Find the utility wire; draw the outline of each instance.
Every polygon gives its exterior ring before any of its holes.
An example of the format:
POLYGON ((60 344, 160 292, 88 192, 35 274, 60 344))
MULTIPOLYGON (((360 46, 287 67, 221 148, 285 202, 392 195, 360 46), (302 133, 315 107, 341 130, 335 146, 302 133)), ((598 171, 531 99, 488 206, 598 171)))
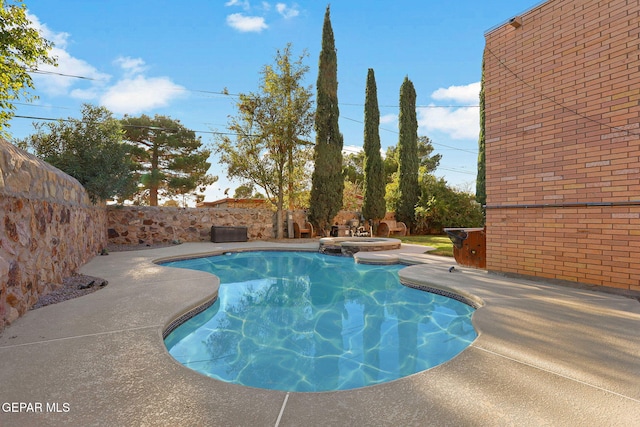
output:
MULTIPOLYGON (((187 92, 200 93, 214 95, 222 95, 232 97, 238 97, 248 94, 232 93, 228 92, 226 89, 222 91, 217 91, 197 89, 191 89, 182 87, 180 88, 170 88, 170 90, 187 92)), ((39 70, 29 70, 29 72, 40 74, 55 75, 93 81, 99 81, 99 79, 92 78, 84 76, 73 75, 49 71, 39 70)), ((416 105, 416 108, 479 108, 479 105, 416 105)), ((364 107, 364 104, 354 103, 339 103, 337 104, 344 106, 364 107)), ((399 105, 380 105, 379 108, 399 108, 399 105)))
MULTIPOLYGON (((86 122, 81 120, 39 117, 34 116, 14 115, 13 118, 18 118, 35 120, 50 121, 75 122, 80 122, 84 124, 98 124, 102 122, 86 122)), ((143 128, 155 130, 159 130, 171 132, 177 132, 179 129, 166 128, 162 127, 150 126, 130 125, 126 124, 122 124, 121 127, 138 128, 143 128)), ((192 130, 192 132, 197 133, 205 134, 222 135, 237 136, 241 134, 226 132, 210 131, 192 130)), ((256 135, 241 135, 250 137, 256 135)))
MULTIPOLYGON (((479 153, 473 151, 447 145, 431 141, 430 140, 431 144, 441 146, 446 148, 464 152, 477 155, 479 153)), ((361 124, 365 123, 362 121, 343 116, 340 116, 340 118, 361 124)), ((396 134, 400 134, 397 130, 388 129, 384 128, 380 128, 378 129, 382 130, 396 134)))
POLYGON ((536 93, 542 98, 547 100, 567 111, 577 116, 600 125, 602 127, 621 132, 625 132, 629 135, 640 136, 640 133, 632 132, 631 130, 609 125, 594 118, 581 113, 573 109, 568 107, 550 95, 547 95, 532 84, 526 81, 514 71, 499 57, 492 50, 487 47, 486 49, 499 63, 504 69, 514 76, 517 80, 536 93))
POLYGON ((54 75, 72 78, 74 78, 93 81, 98 81, 99 79, 92 78, 84 76, 73 75, 56 72, 43 70, 32 69, 27 71, 33 73, 37 74, 54 75))

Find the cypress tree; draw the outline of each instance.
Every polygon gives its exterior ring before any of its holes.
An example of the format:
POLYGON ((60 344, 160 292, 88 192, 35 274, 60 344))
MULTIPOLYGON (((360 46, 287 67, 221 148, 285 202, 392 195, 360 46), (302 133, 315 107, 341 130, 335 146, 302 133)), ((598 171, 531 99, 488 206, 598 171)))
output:
POLYGON ((380 116, 377 98, 377 88, 373 69, 368 69, 365 98, 364 123, 364 179, 365 183, 364 200, 362 210, 362 215, 367 219, 378 220, 384 218, 386 212, 385 191, 386 186, 384 168, 380 150, 381 146, 379 132, 379 124, 380 116))
POLYGON ((482 65, 481 88, 479 98, 480 121, 479 146, 479 150, 477 168, 476 193, 476 201, 482 205, 486 205, 486 180, 485 157, 485 101, 484 78, 484 69, 485 65, 484 56, 483 57, 482 65))
POLYGON ((327 6, 324 18, 322 41, 322 46, 319 59, 319 70, 317 82, 317 92, 315 124, 316 140, 314 155, 314 167, 310 197, 309 218, 321 230, 325 231, 342 206, 344 183, 342 172, 342 158, 343 138, 339 130, 338 122, 339 114, 337 94, 337 57, 330 19, 330 7, 327 6))
POLYGON ((418 138, 417 131, 418 127, 416 113, 416 93, 412 82, 406 76, 400 90, 399 134, 398 151, 399 163, 398 167, 399 181, 398 185, 399 197, 396 213, 396 219, 405 223, 409 229, 413 229, 415 222, 415 208, 420 196, 418 182, 419 159, 417 153, 417 144, 418 138))

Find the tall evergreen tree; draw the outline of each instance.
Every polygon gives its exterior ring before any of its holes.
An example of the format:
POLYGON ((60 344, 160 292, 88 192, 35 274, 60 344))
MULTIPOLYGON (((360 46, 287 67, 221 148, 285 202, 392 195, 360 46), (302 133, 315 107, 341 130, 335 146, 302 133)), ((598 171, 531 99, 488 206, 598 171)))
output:
POLYGON ((342 205, 344 182, 342 174, 342 158, 343 138, 338 126, 339 112, 337 94, 337 57, 330 17, 330 7, 327 6, 324 19, 322 39, 322 46, 319 59, 319 70, 317 82, 317 93, 315 122, 316 140, 314 155, 314 168, 310 198, 309 218, 319 229, 325 232, 342 205))
POLYGON ((409 229, 413 229, 415 225, 415 208, 420 196, 420 190, 418 184, 419 159, 417 154, 418 128, 416 112, 416 94, 413 83, 405 76, 400 92, 399 133, 398 152, 399 164, 398 168, 399 180, 398 186, 399 194, 399 199, 396 211, 396 219, 406 223, 409 229))
POLYGON ((208 175, 210 150, 202 147, 201 137, 196 136, 195 132, 187 128, 178 121, 166 116, 157 115, 153 118, 146 115, 138 117, 125 116, 121 121, 124 131, 124 139, 136 148, 132 149, 133 159, 137 164, 142 187, 136 196, 139 202, 153 206, 158 206, 159 195, 170 198, 181 197, 186 204, 186 196, 194 196, 198 202, 205 197, 197 192, 204 192, 207 185, 211 185, 217 181, 217 177, 208 175))
POLYGON ((364 175, 365 187, 362 214, 366 219, 378 220, 384 218, 386 212, 385 191, 386 184, 385 179, 384 166, 380 152, 381 146, 379 132, 379 124, 380 116, 377 98, 377 88, 373 69, 369 69, 367 77, 365 100, 364 123, 364 175))
POLYGON ((484 77, 484 69, 485 65, 484 56, 483 57, 482 65, 481 88, 479 98, 480 122, 479 145, 479 149, 477 169, 476 190, 476 201, 482 205, 486 205, 486 180, 485 157, 485 100, 484 77))

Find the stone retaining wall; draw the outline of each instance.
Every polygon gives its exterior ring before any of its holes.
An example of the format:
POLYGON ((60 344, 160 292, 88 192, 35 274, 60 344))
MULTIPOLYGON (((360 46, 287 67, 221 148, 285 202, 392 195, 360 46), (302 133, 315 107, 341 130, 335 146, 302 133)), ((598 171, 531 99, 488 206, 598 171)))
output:
POLYGON ((144 244, 170 243, 174 241, 187 242, 210 241, 210 234, 211 226, 247 226, 249 240, 263 240, 273 238, 274 234, 273 212, 266 209, 177 208, 171 207, 127 206, 121 207, 108 207, 108 219, 107 226, 109 242, 115 244, 129 244, 133 245, 144 244))
POLYGON ((62 279, 76 272, 78 268, 99 252, 106 244, 106 208, 91 204, 86 192, 78 181, 50 165, 0 139, 0 330, 24 314, 41 296, 53 290, 62 283, 62 279))

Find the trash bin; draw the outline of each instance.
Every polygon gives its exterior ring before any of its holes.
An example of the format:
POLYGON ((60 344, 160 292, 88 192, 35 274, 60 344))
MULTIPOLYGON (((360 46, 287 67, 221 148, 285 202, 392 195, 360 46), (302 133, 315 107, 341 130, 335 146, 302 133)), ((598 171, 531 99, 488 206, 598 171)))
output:
POLYGON ((482 269, 486 269, 486 239, 485 228, 445 228, 444 231, 446 232, 453 244, 454 258, 459 265, 482 269))

